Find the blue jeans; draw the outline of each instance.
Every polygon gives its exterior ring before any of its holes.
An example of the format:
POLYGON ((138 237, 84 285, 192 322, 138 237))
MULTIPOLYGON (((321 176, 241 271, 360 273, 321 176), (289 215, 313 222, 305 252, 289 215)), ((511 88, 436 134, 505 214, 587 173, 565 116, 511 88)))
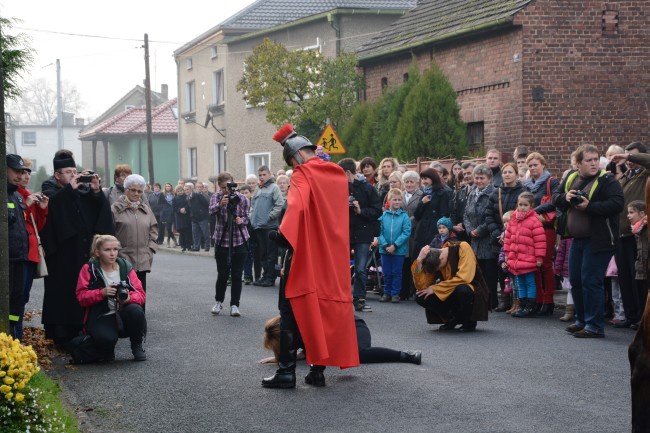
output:
POLYGON ((210 238, 208 232, 209 223, 208 219, 206 219, 201 221, 197 222, 192 221, 193 249, 200 249, 202 245, 201 241, 203 240, 203 244, 205 248, 210 248, 210 238))
POLYGON ((590 238, 574 239, 569 254, 569 279, 572 287, 571 291, 575 305, 576 319, 575 324, 589 331, 604 334, 604 314, 605 296, 604 281, 606 269, 614 251, 594 253, 592 249, 592 243, 590 238))
POLYGON ((400 290, 401 292, 402 269, 405 256, 388 254, 381 254, 382 271, 384 283, 384 295, 395 296, 399 296, 400 290))
POLYGON ((355 243, 350 246, 354 249, 354 261, 355 271, 352 294, 354 299, 365 299, 366 295, 367 271, 368 263, 370 255, 370 243, 355 243))
POLYGON ((527 298, 535 300, 536 296, 536 287, 535 272, 531 272, 529 273, 515 276, 518 288, 518 293, 519 299, 523 299, 527 298))

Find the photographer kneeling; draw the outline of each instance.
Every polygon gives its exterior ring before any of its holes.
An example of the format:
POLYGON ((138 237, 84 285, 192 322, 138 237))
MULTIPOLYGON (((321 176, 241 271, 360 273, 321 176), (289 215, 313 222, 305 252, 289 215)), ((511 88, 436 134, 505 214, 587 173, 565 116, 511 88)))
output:
POLYGON ((111 361, 115 359, 114 348, 119 338, 129 337, 135 362, 146 360, 146 355, 142 346, 146 324, 146 320, 142 306, 145 302, 146 296, 141 283, 129 262, 117 256, 121 243, 112 235, 95 235, 92 242, 91 259, 82 268, 79 275, 76 290, 76 296, 81 306, 85 308, 84 321, 84 335, 73 352, 74 363, 86 363, 100 360, 111 361), (74 353, 82 348, 84 353, 74 353), (87 336, 91 336, 91 342, 87 336))
POLYGON ((216 293, 215 298, 216 302, 211 311, 212 315, 219 315, 222 309, 229 276, 231 276, 231 286, 230 315, 234 317, 240 317, 239 305, 242 288, 242 275, 248 247, 247 242, 250 237, 247 228, 250 205, 248 199, 237 191, 237 184, 233 182, 231 173, 223 172, 217 176, 217 181, 220 191, 214 194, 211 199, 209 209, 210 215, 216 215, 216 223, 213 238, 215 242, 215 256, 217 267, 216 293))

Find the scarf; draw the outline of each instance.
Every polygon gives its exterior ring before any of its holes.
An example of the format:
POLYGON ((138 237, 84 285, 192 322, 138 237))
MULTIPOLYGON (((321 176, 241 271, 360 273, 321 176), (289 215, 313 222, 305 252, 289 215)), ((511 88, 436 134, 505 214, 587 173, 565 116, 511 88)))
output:
POLYGON ((525 181, 524 185, 528 190, 534 194, 542 187, 546 187, 546 182, 551 175, 549 171, 545 169, 543 173, 536 181, 531 178, 525 181))
POLYGON ((167 192, 165 195, 165 200, 166 198, 167 203, 171 205, 174 196, 171 192, 167 192))
POLYGON ((134 210, 135 210, 139 207, 141 202, 139 201, 130 201, 128 197, 125 194, 124 196, 123 196, 126 202, 128 206, 134 210))
POLYGON ((647 217, 644 217, 631 226, 631 230, 633 234, 638 235, 643 229, 646 226, 647 222, 647 217))
POLYGON ((524 213, 521 213, 518 209, 515 213, 515 217, 518 219, 516 220, 522 221, 526 219, 533 211, 533 209, 530 209, 530 210, 524 213))
POLYGON ((421 187, 421 191, 422 190, 424 195, 431 195, 433 191, 433 186, 430 186, 426 187, 421 187))

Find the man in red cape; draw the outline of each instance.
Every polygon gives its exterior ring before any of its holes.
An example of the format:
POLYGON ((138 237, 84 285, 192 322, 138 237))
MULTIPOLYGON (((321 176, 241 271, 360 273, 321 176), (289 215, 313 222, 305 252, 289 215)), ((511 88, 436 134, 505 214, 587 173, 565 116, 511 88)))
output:
POLYGON ((283 155, 286 162, 294 168, 287 199, 288 205, 279 230, 279 238, 289 246, 290 258, 284 260, 284 273, 280 289, 281 333, 280 340, 279 367, 275 375, 263 380, 262 386, 272 388, 295 388, 295 332, 299 331, 304 344, 307 361, 312 367, 304 382, 317 386, 325 386, 324 372, 325 366, 336 366, 346 368, 359 366, 359 359, 350 285, 351 281, 349 266, 348 181, 342 169, 335 164, 323 161, 314 154, 316 147, 304 137, 297 135, 291 125, 287 124, 272 137, 284 146, 283 155), (291 268, 287 278, 288 260, 291 268))

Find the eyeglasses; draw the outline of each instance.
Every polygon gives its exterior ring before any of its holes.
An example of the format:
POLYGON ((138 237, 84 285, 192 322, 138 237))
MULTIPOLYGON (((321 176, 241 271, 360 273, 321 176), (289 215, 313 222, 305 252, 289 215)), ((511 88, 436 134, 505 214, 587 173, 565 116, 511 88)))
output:
POLYGON ((128 191, 134 194, 138 194, 139 195, 143 194, 143 190, 140 190, 132 188, 128 188, 128 191))

